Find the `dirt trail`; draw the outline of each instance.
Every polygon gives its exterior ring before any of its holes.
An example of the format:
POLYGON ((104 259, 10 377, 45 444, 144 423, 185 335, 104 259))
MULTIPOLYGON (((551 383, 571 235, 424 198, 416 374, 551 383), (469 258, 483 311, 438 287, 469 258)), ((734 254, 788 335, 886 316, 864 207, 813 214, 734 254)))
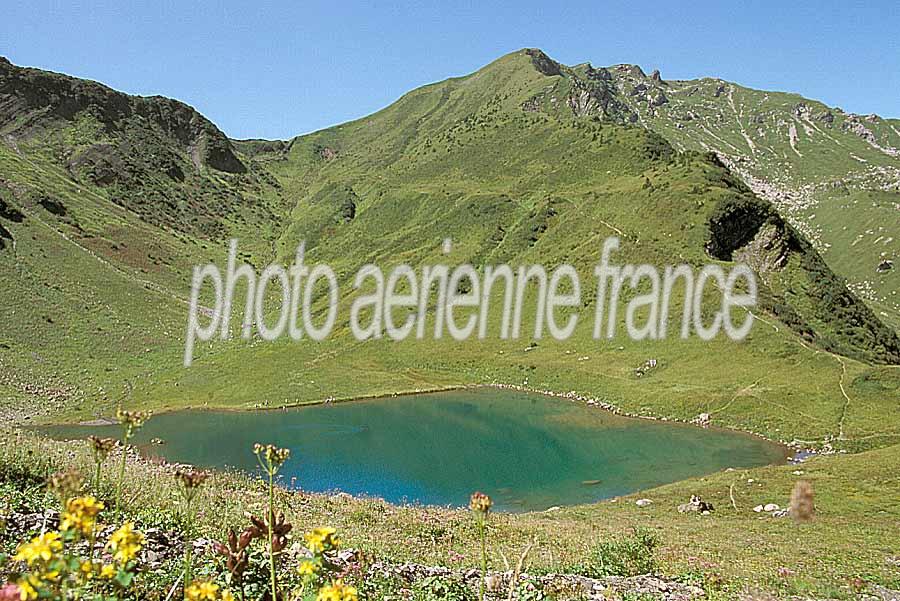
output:
POLYGON ((797 156, 802 158, 803 156, 797 148, 798 136, 796 125, 792 122, 789 126, 789 142, 792 149, 797 156))

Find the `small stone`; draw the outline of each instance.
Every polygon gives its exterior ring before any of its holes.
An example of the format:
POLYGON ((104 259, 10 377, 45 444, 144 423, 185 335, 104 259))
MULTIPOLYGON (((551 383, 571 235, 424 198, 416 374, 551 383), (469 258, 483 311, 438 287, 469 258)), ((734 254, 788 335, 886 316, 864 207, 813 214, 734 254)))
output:
POLYGON ((636 505, 640 507, 644 507, 650 505, 653 501, 650 499, 643 498, 636 501, 636 505))
POLYGON ((763 510, 766 512, 771 512, 778 511, 781 507, 777 504, 773 503, 769 503, 764 506, 763 510))
POLYGON ((485 587, 487 591, 495 592, 501 590, 502 584, 502 579, 497 575, 490 575, 485 578, 485 587))

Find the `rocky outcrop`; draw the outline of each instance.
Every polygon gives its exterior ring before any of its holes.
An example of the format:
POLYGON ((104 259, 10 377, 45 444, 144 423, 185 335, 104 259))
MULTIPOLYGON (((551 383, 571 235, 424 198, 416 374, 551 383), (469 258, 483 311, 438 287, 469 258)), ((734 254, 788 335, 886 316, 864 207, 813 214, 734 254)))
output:
POLYGON ((654 107, 659 107, 669 103, 669 101, 666 95, 660 90, 656 90, 647 96, 649 104, 654 107))
POLYGON ((769 203, 750 197, 735 197, 722 202, 708 220, 709 238, 706 244, 706 250, 713 258, 729 261, 733 259, 733 253, 753 241, 764 224, 768 222, 775 227, 784 225, 769 203))
POLYGON ((554 76, 561 75, 562 73, 560 64, 553 60, 540 49, 533 48, 525 50, 526 54, 531 57, 534 66, 541 74, 548 76, 554 76))
POLYGON ((6 246, 7 242, 12 242, 13 238, 12 234, 0 223, 0 251, 7 247, 6 246))
POLYGON ((330 161, 338 157, 338 151, 330 147, 326 146, 317 146, 315 150, 317 155, 322 159, 326 161, 330 161))
MULTIPOLYGON (((900 149, 880 144, 874 133, 864 125, 858 115, 849 115, 842 125, 843 130, 854 134, 864 140, 872 147, 889 156, 896 157, 900 157, 900 149)), ((877 121, 877 116, 871 115, 864 118, 868 122, 873 123, 877 121)))
MULTIPOLYGON (((586 601, 611 601, 622 597, 674 601, 689 601, 702 598, 706 595, 701 588, 692 585, 666 580, 653 575, 645 575, 628 577, 612 576, 601 578, 591 578, 574 574, 551 574, 538 575, 518 574, 516 589, 521 590, 563 590, 570 591, 586 601)), ((376 561, 366 566, 366 577, 381 580, 398 580, 408 587, 420 583, 437 580, 452 581, 476 594, 480 588, 481 574, 477 569, 463 570, 409 563, 398 564, 376 561)), ((506 599, 515 574, 511 571, 488 573, 485 578, 487 599, 506 599)), ((360 570, 360 558, 356 552, 349 550, 341 552, 331 561, 341 570, 360 570)))
POLYGON ((781 270, 787 262, 790 254, 790 238, 785 229, 774 223, 768 223, 760 227, 755 236, 749 243, 734 252, 733 256, 735 260, 746 264, 758 274, 765 279, 768 273, 781 270))
POLYGON ((15 222, 20 224, 24 219, 24 215, 17 209, 8 203, 0 196, 0 218, 15 222))
POLYGON ((599 115, 616 122, 627 121, 631 112, 625 104, 618 99, 614 86, 602 77, 594 79, 573 79, 571 91, 567 99, 567 104, 575 116, 599 115))
POLYGON ((586 70, 586 74, 589 79, 597 81, 612 81, 613 77, 609 70, 605 68, 595 68, 590 65, 588 65, 586 70))

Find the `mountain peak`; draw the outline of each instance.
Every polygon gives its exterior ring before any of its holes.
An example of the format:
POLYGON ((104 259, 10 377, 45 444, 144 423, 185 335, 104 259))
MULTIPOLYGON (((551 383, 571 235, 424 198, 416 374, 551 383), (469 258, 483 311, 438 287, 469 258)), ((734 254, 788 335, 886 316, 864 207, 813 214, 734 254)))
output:
POLYGON ((533 66, 541 73, 548 76, 562 75, 561 64, 553 60, 544 52, 540 49, 536 48, 528 48, 523 51, 531 57, 533 66))

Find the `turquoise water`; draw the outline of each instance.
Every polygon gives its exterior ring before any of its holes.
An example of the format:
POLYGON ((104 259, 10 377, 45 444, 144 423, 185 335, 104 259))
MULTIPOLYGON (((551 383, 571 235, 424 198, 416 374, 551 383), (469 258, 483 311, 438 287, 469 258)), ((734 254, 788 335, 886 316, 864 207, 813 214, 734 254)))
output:
MULTIPOLYGON (((250 448, 256 441, 291 448, 292 454, 282 473, 284 485, 312 491, 343 491, 356 495, 380 496, 391 502, 415 502, 438 505, 465 505, 471 492, 479 490, 492 496, 498 509, 515 511, 544 509, 551 506, 587 503, 731 467, 748 467, 783 462, 786 450, 779 446, 742 433, 622 417, 578 403, 538 395, 492 389, 476 389, 311 406, 283 411, 228 412, 187 410, 154 416, 134 438, 149 453, 173 461, 208 467, 234 467, 250 472, 259 471, 250 448), (149 445, 151 438, 163 439, 163 445, 149 445)), ((115 436, 119 427, 64 426, 52 428, 51 435, 68 438, 97 434, 115 436)))

